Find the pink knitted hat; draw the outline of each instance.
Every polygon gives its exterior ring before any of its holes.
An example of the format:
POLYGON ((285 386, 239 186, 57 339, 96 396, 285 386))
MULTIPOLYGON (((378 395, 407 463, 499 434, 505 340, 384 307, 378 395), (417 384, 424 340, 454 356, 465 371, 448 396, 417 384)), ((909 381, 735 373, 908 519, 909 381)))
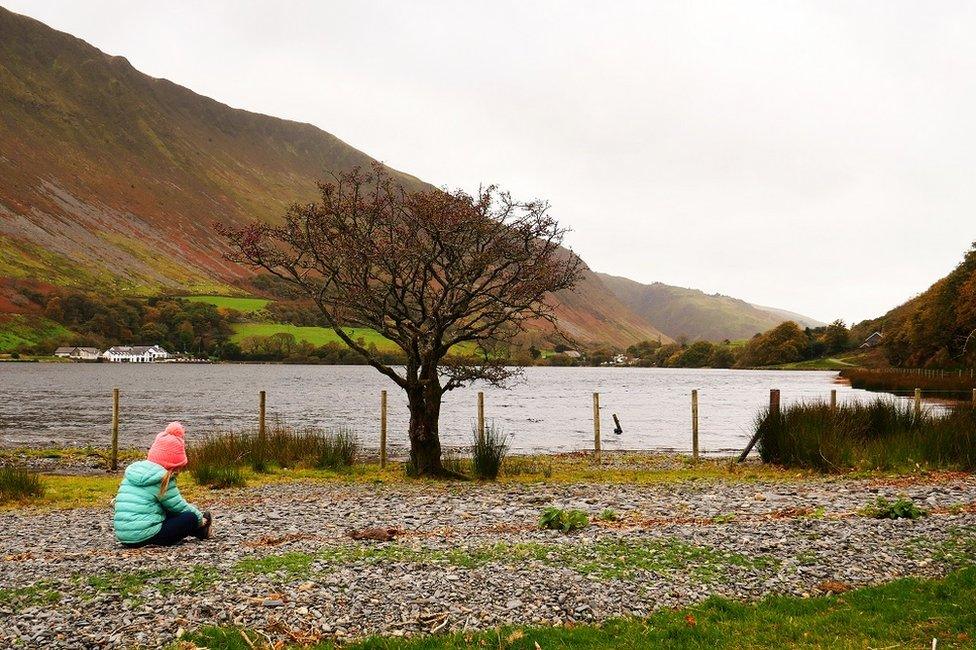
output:
POLYGON ((186 465, 188 461, 185 450, 184 433, 184 428, 180 422, 171 422, 164 431, 157 435, 147 455, 147 459, 169 470, 179 469, 186 465))

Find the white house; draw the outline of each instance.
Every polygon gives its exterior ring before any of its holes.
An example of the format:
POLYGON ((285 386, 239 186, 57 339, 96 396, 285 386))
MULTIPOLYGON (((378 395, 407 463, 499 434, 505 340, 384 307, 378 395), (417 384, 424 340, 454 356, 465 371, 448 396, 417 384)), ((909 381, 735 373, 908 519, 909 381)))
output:
POLYGON ((106 360, 112 362, 146 363, 165 360, 169 358, 170 354, 159 345, 153 345, 151 346, 115 346, 105 351, 101 356, 106 360))
POLYGON ((61 346, 54 352, 55 356, 63 358, 69 358, 74 360, 87 361, 93 361, 98 359, 101 355, 100 349, 90 347, 81 347, 61 346))

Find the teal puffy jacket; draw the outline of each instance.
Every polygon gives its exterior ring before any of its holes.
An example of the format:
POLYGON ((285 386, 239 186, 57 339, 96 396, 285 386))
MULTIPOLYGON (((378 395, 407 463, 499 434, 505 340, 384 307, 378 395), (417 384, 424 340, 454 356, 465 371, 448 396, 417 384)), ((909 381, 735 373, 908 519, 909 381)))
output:
POLYGON ((114 527, 117 539, 124 544, 136 544, 149 539, 159 532, 167 512, 177 514, 187 511, 193 512, 203 524, 203 514, 195 507, 184 500, 177 487, 175 477, 170 480, 166 491, 161 497, 159 493, 167 469, 146 459, 134 463, 127 467, 115 501, 114 527))

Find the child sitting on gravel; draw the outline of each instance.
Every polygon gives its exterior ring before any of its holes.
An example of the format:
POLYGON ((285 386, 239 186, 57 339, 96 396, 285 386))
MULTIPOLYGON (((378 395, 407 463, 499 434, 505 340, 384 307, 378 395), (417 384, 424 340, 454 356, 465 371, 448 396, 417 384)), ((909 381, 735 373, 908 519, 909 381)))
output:
POLYGON ((184 500, 176 484, 176 476, 187 464, 183 426, 178 422, 171 422, 164 431, 157 435, 147 455, 147 460, 138 461, 127 467, 115 501, 114 528, 117 539, 125 546, 130 548, 152 545, 168 546, 176 544, 191 535, 203 540, 210 537, 212 518, 209 512, 202 512, 184 500))

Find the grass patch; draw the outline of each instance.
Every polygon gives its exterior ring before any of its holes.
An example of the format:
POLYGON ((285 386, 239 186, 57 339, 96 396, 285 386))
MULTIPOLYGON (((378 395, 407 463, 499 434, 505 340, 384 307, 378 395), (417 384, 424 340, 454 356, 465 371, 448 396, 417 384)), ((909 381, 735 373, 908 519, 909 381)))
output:
POLYGON ((766 410, 757 418, 756 429, 762 434, 758 449, 763 462, 825 471, 842 471, 850 469, 868 469, 909 471, 920 466, 971 471, 976 469, 976 410, 968 405, 940 412, 923 409, 920 414, 915 414, 913 405, 883 398, 867 403, 845 403, 832 410, 827 402, 819 401, 790 405, 775 415, 766 410))
POLYGON ((0 468, 0 503, 33 499, 43 497, 45 490, 44 485, 38 474, 16 467, 6 466, 0 468))
POLYGON ((235 310, 244 314, 249 314, 263 310, 272 301, 267 299, 248 297, 235 297, 211 295, 197 295, 182 298, 188 301, 209 304, 219 308, 235 310))
POLYGON ((47 581, 40 581, 30 586, 17 588, 0 588, 0 602, 10 607, 16 611, 28 607, 51 605, 60 601, 61 594, 54 584, 47 581))
MULTIPOLYGON (((878 587, 855 590, 841 595, 809 598, 775 596, 752 605, 714 596, 693 607, 661 611, 646 619, 615 619, 600 624, 559 627, 506 627, 482 633, 466 633, 410 639, 377 637, 342 646, 352 650, 458 650, 475 646, 509 650, 610 648, 629 650, 648 648, 708 649, 912 647, 928 649, 937 638, 939 648, 972 648, 976 623, 976 569, 969 568, 937 580, 903 579, 878 587)), ((206 627, 190 634, 187 640, 214 650, 247 650, 252 647, 235 629, 206 627)), ((335 646, 328 643, 314 647, 324 650, 335 646)), ((249 639, 261 637, 251 632, 249 639)))
POLYGON ((236 564, 236 570, 241 573, 262 574, 282 573, 293 576, 309 574, 311 565, 319 558, 315 554, 296 552, 291 552, 280 555, 271 555, 260 557, 245 558, 236 564))
POLYGON ((215 567, 196 565, 190 570, 164 569, 106 573, 87 576, 80 576, 76 579, 81 580, 96 592, 116 594, 123 599, 138 598, 139 594, 146 590, 151 590, 163 595, 201 591, 217 581, 220 572, 215 567))

